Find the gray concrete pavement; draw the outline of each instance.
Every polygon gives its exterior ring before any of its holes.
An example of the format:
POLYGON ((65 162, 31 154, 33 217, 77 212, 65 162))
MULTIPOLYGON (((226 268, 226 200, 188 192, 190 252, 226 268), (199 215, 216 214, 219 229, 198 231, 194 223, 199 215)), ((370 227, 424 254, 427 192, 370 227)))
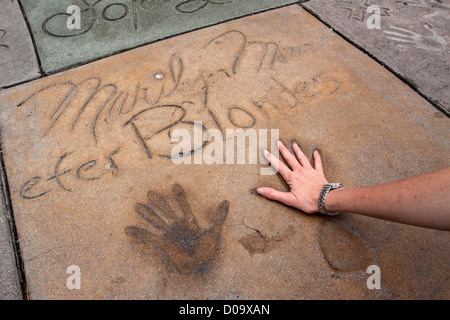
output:
POLYGON ((396 73, 426 97, 430 99, 447 113, 450 112, 450 53, 449 49, 450 39, 450 0, 403 0, 399 1, 387 0, 310 0, 302 5, 343 35, 364 49, 396 73), (374 25, 378 18, 379 26, 374 25), (370 7, 374 5, 378 7, 370 7))
POLYGON ((1 200, 0 205, 0 300, 15 300, 22 299, 22 296, 20 288, 18 274, 16 266, 15 257, 11 240, 9 221, 8 215, 5 204, 5 200, 2 193, 0 196, 1 200))

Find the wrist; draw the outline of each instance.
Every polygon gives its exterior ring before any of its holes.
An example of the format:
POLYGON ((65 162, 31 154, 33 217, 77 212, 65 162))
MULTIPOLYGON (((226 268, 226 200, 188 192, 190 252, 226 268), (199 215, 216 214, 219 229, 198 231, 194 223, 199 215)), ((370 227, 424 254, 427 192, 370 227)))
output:
POLYGON ((342 194, 346 191, 346 187, 343 187, 338 189, 332 190, 329 192, 325 202, 325 208, 327 211, 334 212, 339 212, 343 211, 343 208, 341 204, 342 194))
POLYGON ((340 212, 327 210, 326 206, 325 204, 329 193, 334 190, 342 188, 344 186, 340 183, 328 183, 323 186, 323 187, 321 192, 319 196, 318 203, 319 212, 323 215, 328 216, 334 216, 340 214, 338 213, 340 212))

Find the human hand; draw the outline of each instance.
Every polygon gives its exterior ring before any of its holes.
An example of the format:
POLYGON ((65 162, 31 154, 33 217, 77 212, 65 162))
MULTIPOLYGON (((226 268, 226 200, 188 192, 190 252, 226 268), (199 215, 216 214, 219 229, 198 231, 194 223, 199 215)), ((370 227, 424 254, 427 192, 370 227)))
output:
POLYGON ((279 150, 289 167, 282 162, 267 151, 263 153, 272 166, 279 172, 290 188, 290 192, 282 192, 271 188, 263 187, 257 189, 258 194, 268 199, 277 201, 300 210, 308 214, 319 212, 318 205, 318 199, 323 186, 328 183, 323 170, 321 157, 317 150, 313 152, 314 160, 314 169, 308 159, 300 148, 295 142, 293 145, 293 149, 295 156, 279 141, 278 146, 279 150))

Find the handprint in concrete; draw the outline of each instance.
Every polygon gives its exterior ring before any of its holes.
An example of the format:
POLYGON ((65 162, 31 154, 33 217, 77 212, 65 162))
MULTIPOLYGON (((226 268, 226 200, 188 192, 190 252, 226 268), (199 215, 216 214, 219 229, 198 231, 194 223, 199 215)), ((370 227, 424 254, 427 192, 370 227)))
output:
POLYGON ((156 244, 161 248, 178 271, 184 274, 195 272, 214 259, 219 248, 219 241, 223 225, 229 210, 229 202, 225 200, 221 202, 215 211, 208 215, 211 227, 207 228, 201 228, 198 223, 196 218, 193 214, 183 189, 180 185, 174 184, 172 188, 173 197, 174 197, 182 211, 180 215, 175 213, 164 197, 160 193, 153 191, 149 191, 147 195, 149 201, 144 204, 136 204, 135 211, 147 221, 155 232, 141 226, 129 226, 125 228, 125 232, 129 235, 141 241, 146 244, 156 244))
POLYGON ((388 39, 395 41, 397 45, 403 48, 413 47, 427 51, 442 52, 446 50, 448 42, 445 38, 437 34, 437 32, 428 24, 424 22, 423 27, 431 34, 421 34, 407 29, 394 26, 388 26, 392 30, 383 31, 388 39))

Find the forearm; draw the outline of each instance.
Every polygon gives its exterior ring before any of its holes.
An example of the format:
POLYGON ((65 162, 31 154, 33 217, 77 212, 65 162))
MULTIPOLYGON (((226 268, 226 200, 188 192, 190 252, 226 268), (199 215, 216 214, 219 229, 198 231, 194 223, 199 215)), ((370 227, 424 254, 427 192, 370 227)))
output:
POLYGON ((450 202, 449 198, 450 174, 450 168, 446 168, 435 172, 383 185, 378 186, 349 189, 343 188, 330 192, 326 200, 326 210, 331 211, 356 213, 368 216, 412 225, 445 230, 450 230, 450 202))

